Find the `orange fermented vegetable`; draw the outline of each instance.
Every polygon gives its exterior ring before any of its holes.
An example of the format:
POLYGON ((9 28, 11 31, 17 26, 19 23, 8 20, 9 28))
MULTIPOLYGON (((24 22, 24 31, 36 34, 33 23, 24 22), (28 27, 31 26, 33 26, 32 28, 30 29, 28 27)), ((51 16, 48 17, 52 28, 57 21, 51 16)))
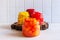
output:
POLYGON ((34 18, 27 18, 27 20, 26 18, 22 27, 22 32, 24 36, 31 37, 36 36, 40 34, 40 28, 39 21, 38 21, 34 18))

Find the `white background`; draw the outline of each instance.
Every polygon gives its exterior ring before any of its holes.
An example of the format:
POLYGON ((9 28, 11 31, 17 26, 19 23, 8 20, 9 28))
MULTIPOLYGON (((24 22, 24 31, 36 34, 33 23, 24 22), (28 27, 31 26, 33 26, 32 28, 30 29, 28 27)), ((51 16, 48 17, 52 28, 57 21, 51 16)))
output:
POLYGON ((59 19, 60 21, 60 0, 0 0, 0 23, 3 24, 8 23, 12 23, 18 20, 17 19, 18 12, 23 11, 24 11, 29 8, 35 8, 35 10, 42 12, 44 16, 45 21, 49 22, 50 23, 60 23, 59 19))

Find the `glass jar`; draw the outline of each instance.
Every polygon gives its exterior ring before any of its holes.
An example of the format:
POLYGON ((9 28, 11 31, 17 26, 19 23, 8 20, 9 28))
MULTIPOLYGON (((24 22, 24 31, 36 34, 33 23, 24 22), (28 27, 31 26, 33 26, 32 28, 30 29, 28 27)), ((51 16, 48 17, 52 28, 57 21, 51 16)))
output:
POLYGON ((31 37, 36 36, 40 34, 40 28, 39 21, 38 21, 34 18, 27 18, 27 20, 26 18, 22 27, 22 31, 23 35, 27 37, 31 37))
POLYGON ((29 13, 25 11, 21 12, 19 12, 18 17, 18 24, 22 25, 24 23, 24 19, 27 18, 29 18, 29 13))

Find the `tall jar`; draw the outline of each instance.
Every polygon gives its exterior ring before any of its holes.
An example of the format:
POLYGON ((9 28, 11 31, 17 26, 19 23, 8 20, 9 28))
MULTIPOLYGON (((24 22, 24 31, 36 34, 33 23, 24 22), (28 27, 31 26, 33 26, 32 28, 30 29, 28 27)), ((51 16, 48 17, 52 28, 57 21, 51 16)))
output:
POLYGON ((38 21, 34 18, 27 18, 27 20, 26 18, 22 27, 22 31, 23 35, 27 37, 31 37, 38 36, 40 33, 40 28, 39 21, 38 21))

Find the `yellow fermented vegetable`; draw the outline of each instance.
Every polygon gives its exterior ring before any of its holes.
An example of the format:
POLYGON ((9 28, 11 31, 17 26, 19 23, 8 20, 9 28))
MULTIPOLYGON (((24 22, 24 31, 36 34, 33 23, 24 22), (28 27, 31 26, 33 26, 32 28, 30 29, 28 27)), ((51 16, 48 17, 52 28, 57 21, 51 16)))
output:
POLYGON ((18 17, 18 24, 22 25, 24 23, 24 19, 29 18, 29 13, 25 11, 23 12, 19 12, 18 17))

